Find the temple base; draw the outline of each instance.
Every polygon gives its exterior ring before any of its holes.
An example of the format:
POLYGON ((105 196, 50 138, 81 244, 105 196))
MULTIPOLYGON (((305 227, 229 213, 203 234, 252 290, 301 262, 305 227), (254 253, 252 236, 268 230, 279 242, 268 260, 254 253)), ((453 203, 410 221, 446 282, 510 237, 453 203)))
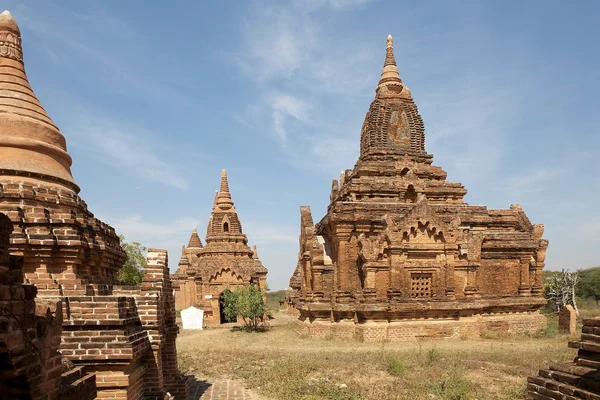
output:
POLYGON ((537 312, 530 312, 476 315, 455 319, 409 319, 389 322, 385 321, 369 320, 359 323, 355 323, 351 320, 344 320, 337 322, 318 319, 311 321, 308 318, 296 321, 296 331, 301 334, 318 337, 354 338, 360 341, 370 342, 387 341, 408 341, 423 338, 454 338, 458 339, 471 338, 479 338, 488 334, 503 333, 533 334, 546 326, 546 317, 537 312))

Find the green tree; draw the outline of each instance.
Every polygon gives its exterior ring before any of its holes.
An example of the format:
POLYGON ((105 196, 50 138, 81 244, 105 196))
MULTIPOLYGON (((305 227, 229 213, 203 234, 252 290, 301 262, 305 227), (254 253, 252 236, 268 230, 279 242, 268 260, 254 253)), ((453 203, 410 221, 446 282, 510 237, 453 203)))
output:
POLYGON ((223 296, 222 305, 225 316, 231 320, 236 319, 239 315, 244 321, 245 325, 248 330, 256 330, 261 324, 266 313, 266 308, 263 299, 263 293, 256 285, 251 285, 238 288, 232 291, 224 291, 223 296))
POLYGON ((578 283, 576 287, 576 293, 579 297, 584 298, 593 298, 600 305, 600 266, 595 267, 581 270, 578 271, 579 275, 579 279, 578 283))
POLYGON ((138 242, 133 242, 129 243, 125 241, 125 237, 123 235, 119 235, 122 247, 125 251, 127 255, 127 259, 121 270, 119 272, 117 278, 119 284, 124 285, 138 286, 141 285, 143 273, 143 269, 145 265, 145 254, 148 249, 138 242))

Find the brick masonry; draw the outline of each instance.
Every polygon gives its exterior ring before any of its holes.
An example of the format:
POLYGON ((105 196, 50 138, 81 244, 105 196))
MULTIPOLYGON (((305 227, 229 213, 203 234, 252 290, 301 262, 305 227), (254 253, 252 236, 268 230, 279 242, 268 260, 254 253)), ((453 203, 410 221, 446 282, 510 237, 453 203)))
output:
POLYGON ((576 324, 577 314, 575 309, 571 305, 567 305, 560 309, 558 315, 558 328, 560 332, 566 332, 572 334, 576 333, 576 324))
MULTIPOLYGON (((251 249, 248 245, 248 238, 243 232, 241 222, 230 194, 226 171, 222 170, 220 190, 216 194, 207 229, 206 243, 205 247, 194 227, 187 247, 183 247, 178 269, 172 277, 175 294, 176 309, 181 310, 192 306, 204 310, 204 325, 218 325, 227 321, 221 321, 221 296, 225 290, 232 290, 241 286, 255 285, 264 291, 268 271, 259 259, 256 246, 251 249)), ((266 291, 262 301, 266 301, 266 291)))
POLYGON ((11 235, 4 234, 4 263, 1 268, 5 281, 0 280, 5 294, 1 309, 6 322, 0 329, 5 338, 2 354, 7 380, 20 390, 19 398, 47 399, 68 398, 128 399, 163 400, 167 392, 179 399, 187 399, 188 382, 177 370, 175 340, 178 332, 166 251, 153 249, 148 253, 142 287, 122 287, 116 285, 118 271, 124 263, 126 255, 113 228, 96 218, 78 194, 80 189, 71 174, 72 160, 66 150, 66 140, 39 102, 28 81, 23 60, 20 30, 10 13, 4 11, 0 16, 0 103, 0 212, 7 228, 12 221, 11 235), (31 341, 36 351, 25 352, 31 341))
POLYGON ((573 362, 557 365, 551 365, 548 369, 540 370, 538 376, 527 378, 527 398, 537 400, 574 400, 578 399, 593 400, 600 400, 600 318, 583 319, 583 325, 581 339, 576 342, 570 342, 568 346, 579 350, 573 362))
POLYGON ((298 309, 300 326, 311 335, 333 334, 358 337, 364 340, 401 340, 424 336, 441 337, 476 336, 489 329, 511 332, 534 331, 546 325, 538 310, 545 302, 542 293, 542 274, 548 242, 543 236, 544 225, 531 223, 519 205, 511 205, 510 209, 490 209, 465 203, 466 189, 459 183, 447 181, 445 170, 433 165, 433 156, 425 151, 424 125, 410 91, 400 78, 394 56, 391 35, 386 47, 386 56, 381 78, 361 131, 360 155, 354 169, 342 172, 339 180, 333 180, 327 212, 320 222, 314 223, 310 208, 305 206, 300 208, 300 244, 297 266, 290 280, 291 291, 286 296, 288 307, 298 309), (331 325, 344 323, 343 327, 331 329, 331 325))

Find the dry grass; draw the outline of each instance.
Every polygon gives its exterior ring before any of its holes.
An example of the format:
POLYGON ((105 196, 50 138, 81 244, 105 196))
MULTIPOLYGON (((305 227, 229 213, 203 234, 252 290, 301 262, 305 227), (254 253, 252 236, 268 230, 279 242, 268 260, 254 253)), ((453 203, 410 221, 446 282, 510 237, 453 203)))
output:
POLYGON ((351 340, 311 338, 296 334, 293 329, 293 318, 278 312, 272 322, 277 322, 269 331, 261 333, 234 332, 228 329, 213 328, 198 332, 182 332, 178 340, 179 363, 182 371, 203 378, 230 377, 242 380, 257 392, 271 399, 301 400, 332 399, 508 399, 522 399, 526 377, 537 373, 538 369, 552 363, 572 360, 576 352, 567 347, 568 336, 558 335, 552 320, 548 329, 534 337, 518 336, 498 336, 475 340, 428 340, 406 343, 362 343, 351 340))

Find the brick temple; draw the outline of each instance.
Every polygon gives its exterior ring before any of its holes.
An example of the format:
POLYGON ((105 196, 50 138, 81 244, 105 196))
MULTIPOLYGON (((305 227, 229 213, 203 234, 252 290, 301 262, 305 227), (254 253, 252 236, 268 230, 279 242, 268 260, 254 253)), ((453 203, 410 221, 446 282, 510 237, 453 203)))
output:
POLYGON ((542 295, 542 273, 548 241, 542 238, 544 226, 531 223, 519 205, 513 205, 508 209, 490 209, 465 203, 463 199, 467 192, 461 184, 447 181, 445 170, 432 164, 433 156, 425 151, 424 124, 410 91, 400 78, 394 56, 392 38, 388 36, 385 61, 375 95, 362 126, 359 157, 354 169, 343 171, 339 180, 333 180, 327 214, 315 225, 309 207, 301 207, 301 227, 298 265, 290 281, 293 291, 287 299, 299 310, 298 330, 310 334, 355 337, 364 340, 400 340, 421 337, 448 337, 477 336, 486 331, 533 332, 545 325, 545 318, 538 311, 546 302, 542 295))
POLYGON ((226 171, 222 170, 220 189, 215 195, 213 207, 208 223, 205 247, 194 227, 187 247, 183 246, 182 254, 177 271, 172 277, 176 309, 180 310, 193 306, 204 310, 205 324, 214 325, 230 322, 222 312, 221 301, 224 291, 231 290, 241 286, 255 285, 264 291, 266 287, 267 268, 262 265, 255 246, 251 249, 248 245, 248 239, 244 232, 230 193, 226 171))
POLYGON ((28 81, 24 67, 20 30, 8 11, 0 14, 0 289, 2 293, 0 313, 0 365, 3 387, 2 394, 11 393, 9 398, 36 399, 163 399, 168 392, 177 399, 187 398, 187 380, 177 370, 175 341, 178 332, 166 250, 149 249, 141 287, 116 286, 116 275, 127 257, 113 228, 95 218, 79 195, 79 188, 71 173, 72 160, 67 151, 66 140, 39 102, 28 81))

